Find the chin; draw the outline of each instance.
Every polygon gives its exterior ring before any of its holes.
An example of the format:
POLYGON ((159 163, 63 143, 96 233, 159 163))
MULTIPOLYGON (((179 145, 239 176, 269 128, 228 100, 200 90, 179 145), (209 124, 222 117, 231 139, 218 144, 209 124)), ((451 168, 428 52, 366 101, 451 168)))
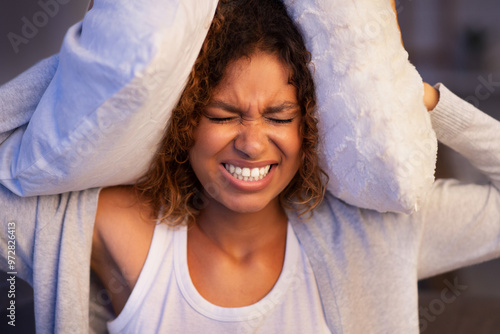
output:
POLYGON ((236 213, 241 213, 246 214, 253 213, 257 213, 265 209, 267 205, 254 205, 256 204, 250 205, 246 205, 248 204, 243 205, 239 203, 240 204, 234 205, 225 205, 226 208, 236 213))
POLYGON ((271 204, 272 200, 268 201, 247 199, 243 199, 235 197, 227 201, 223 200, 217 200, 217 202, 229 210, 236 213, 248 214, 253 213, 257 213, 264 210, 271 204))

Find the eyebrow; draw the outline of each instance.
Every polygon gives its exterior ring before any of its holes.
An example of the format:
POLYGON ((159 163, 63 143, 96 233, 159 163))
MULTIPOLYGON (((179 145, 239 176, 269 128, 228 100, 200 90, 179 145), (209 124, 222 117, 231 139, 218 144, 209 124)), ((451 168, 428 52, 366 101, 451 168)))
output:
MULTIPOLYGON (((278 105, 264 108, 264 114, 272 114, 279 113, 284 111, 297 109, 300 107, 299 104, 287 101, 286 101, 278 105)), ((217 108, 233 113, 238 113, 240 114, 244 112, 239 108, 228 103, 219 100, 215 100, 210 102, 207 107, 217 108)))

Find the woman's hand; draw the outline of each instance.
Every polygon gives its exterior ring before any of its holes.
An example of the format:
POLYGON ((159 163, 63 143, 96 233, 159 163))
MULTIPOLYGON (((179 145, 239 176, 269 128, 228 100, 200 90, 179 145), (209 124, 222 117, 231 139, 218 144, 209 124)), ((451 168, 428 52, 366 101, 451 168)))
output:
POLYGON ((424 82, 424 96, 423 101, 424 99, 424 104, 426 107, 428 111, 432 111, 438 103, 440 94, 439 95, 439 91, 430 85, 428 83, 424 82))
MULTIPOLYGON (((427 83, 423 81, 424 87, 424 96, 423 100, 426 107, 428 111, 430 111, 434 109, 437 104, 439 100, 439 91, 427 83)), ((391 0, 391 5, 393 9, 396 16, 396 21, 397 19, 397 12, 395 0, 391 0)), ((401 28, 400 30, 399 22, 397 22, 397 24, 401 34, 401 28)), ((401 36, 401 42, 403 45, 403 41, 401 36)))

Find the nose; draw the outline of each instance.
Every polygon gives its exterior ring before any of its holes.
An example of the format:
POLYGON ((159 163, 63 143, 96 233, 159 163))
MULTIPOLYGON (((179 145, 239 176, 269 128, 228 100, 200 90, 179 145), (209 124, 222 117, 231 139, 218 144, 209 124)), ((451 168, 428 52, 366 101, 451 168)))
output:
POLYGON ((237 151, 246 158, 255 159, 259 158, 265 151, 269 142, 269 138, 266 132, 265 125, 261 124, 261 122, 253 120, 255 121, 246 121, 241 124, 237 135, 234 141, 234 146, 237 151))

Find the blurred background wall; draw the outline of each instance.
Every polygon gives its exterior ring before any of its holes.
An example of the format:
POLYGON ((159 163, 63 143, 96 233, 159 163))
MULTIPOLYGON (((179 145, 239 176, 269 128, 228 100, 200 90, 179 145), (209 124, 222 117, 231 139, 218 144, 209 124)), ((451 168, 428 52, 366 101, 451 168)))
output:
POLYGON ((431 83, 440 82, 444 83, 455 92, 470 102, 491 114, 499 116, 500 77, 500 0, 398 0, 398 6, 399 18, 405 46, 409 53, 411 59, 425 80, 431 83), (484 81, 488 81, 490 77, 496 83, 496 87, 484 87, 484 81))
POLYGON ((0 5, 0 84, 9 80, 39 60, 58 52, 67 29, 73 24, 82 19, 89 5, 90 0, 1 0, 0 5))
MULTIPOLYGON (((14 77, 38 61, 58 52, 67 29, 72 25, 82 19, 89 5, 90 0, 0 0, 0 85, 14 77)), ((7 274, 0 271, 0 333, 13 333, 28 334, 35 333, 34 316, 32 296, 32 289, 28 284, 19 279, 16 280, 16 327, 7 325, 8 289, 7 274)))
MULTIPOLYGON (((410 59, 417 68, 424 80, 432 84, 442 82, 458 95, 500 121, 500 0, 399 0, 397 8, 404 44, 410 55, 410 59)), ((420 282, 420 299, 419 303, 421 332, 429 334, 438 333, 472 333, 479 334, 500 333, 500 259, 431 278, 420 282), (444 303, 440 293, 456 282, 463 288, 451 303, 444 303)), ((447 147, 440 145, 439 149, 436 176, 445 178, 452 177, 471 182, 486 182, 485 178, 480 174, 463 158, 447 147)))
MULTIPOLYGON (((497 119, 500 118, 500 0, 398 0, 398 15, 405 47, 409 52, 411 61, 417 68, 424 80, 432 84, 442 82, 458 95, 497 119)), ((454 161, 442 161, 438 176, 448 177, 452 176, 468 181, 486 181, 465 162, 456 157, 449 157, 454 161)), ((487 291, 497 294, 500 298, 500 283, 494 289, 487 291)), ((486 289, 486 286, 479 285, 474 290, 486 289)), ((500 274, 494 279, 499 282, 500 274)))

